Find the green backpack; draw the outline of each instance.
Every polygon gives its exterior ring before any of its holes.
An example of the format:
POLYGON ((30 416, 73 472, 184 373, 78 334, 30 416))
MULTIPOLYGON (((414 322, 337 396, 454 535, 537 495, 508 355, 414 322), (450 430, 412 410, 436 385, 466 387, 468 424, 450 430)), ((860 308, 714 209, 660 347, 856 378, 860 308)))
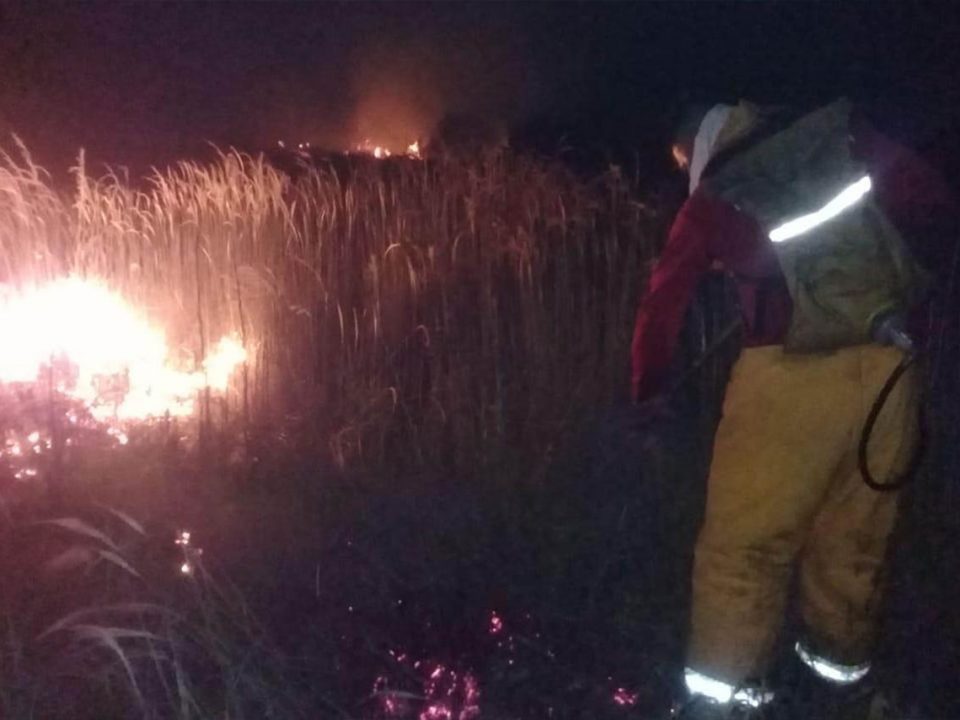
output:
POLYGON ((903 313, 915 302, 922 285, 921 272, 908 252, 903 239, 876 204, 871 195, 872 183, 865 167, 851 156, 849 133, 850 102, 843 99, 801 117, 774 132, 768 132, 737 150, 708 170, 701 186, 756 219, 772 241, 793 301, 793 312, 784 347, 787 352, 817 352, 871 342, 875 323, 890 313, 903 313))

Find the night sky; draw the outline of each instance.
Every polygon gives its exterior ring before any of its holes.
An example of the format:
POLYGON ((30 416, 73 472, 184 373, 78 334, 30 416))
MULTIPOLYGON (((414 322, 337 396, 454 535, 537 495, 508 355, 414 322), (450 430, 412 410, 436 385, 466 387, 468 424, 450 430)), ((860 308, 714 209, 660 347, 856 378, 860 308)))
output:
POLYGON ((114 163, 138 169, 203 152, 208 142, 254 150, 274 146, 277 140, 343 149, 367 138, 397 147, 429 134, 440 118, 452 114, 475 116, 527 138, 553 133, 622 153, 658 159, 678 97, 731 101, 743 96, 763 101, 809 103, 846 93, 869 105, 892 133, 921 146, 957 146, 949 137, 960 120, 960 15, 952 4, 876 3, 509 3, 279 3, 2 2, 0 8, 0 129, 9 148, 9 132, 17 132, 40 161, 59 173, 85 147, 89 164, 114 163))

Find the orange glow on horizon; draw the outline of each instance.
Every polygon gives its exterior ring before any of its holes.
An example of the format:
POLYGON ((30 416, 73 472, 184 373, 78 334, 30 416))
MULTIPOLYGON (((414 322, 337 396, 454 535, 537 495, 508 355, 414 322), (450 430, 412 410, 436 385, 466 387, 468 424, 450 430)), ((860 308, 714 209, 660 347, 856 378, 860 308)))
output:
MULTIPOLYGON (((368 138, 361 143, 357 144, 354 148, 354 152, 364 154, 370 155, 377 159, 385 159, 395 156, 394 152, 384 145, 377 144, 368 138)), ((419 140, 415 140, 406 147, 403 153, 397 154, 414 159, 421 159, 421 150, 419 140)))

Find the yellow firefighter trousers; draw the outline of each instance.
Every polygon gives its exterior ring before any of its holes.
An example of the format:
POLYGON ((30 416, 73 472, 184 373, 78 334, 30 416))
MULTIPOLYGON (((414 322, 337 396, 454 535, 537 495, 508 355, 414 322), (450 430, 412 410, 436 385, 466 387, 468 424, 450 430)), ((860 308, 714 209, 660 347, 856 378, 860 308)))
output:
MULTIPOLYGON (((706 513, 695 551, 689 666, 702 673, 733 684, 760 677, 767 670, 782 623, 795 562, 799 562, 800 607, 808 646, 832 661, 852 665, 868 661, 872 645, 887 541, 896 517, 896 493, 878 493, 865 486, 858 471, 857 448, 866 417, 880 389, 903 355, 896 350, 867 344, 826 354, 785 354, 779 345, 746 349, 734 367, 716 437, 708 487, 706 513)), ((902 377, 878 418, 869 446, 869 466, 875 478, 882 482, 908 466, 918 440, 918 384, 913 368, 902 377)))

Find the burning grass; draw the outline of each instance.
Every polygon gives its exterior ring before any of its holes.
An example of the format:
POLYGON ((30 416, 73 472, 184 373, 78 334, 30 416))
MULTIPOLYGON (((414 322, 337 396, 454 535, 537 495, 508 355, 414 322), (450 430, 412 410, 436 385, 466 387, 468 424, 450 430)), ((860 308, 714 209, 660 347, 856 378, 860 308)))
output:
MULTIPOLYGON (((0 164, 0 324, 8 351, 0 364, 0 477, 5 497, 18 497, 3 529, 10 549, 42 536, 35 548, 7 554, 18 566, 0 608, 12 634, 0 651, 3 676, 16 679, 0 700, 5 717, 67 717, 80 702, 95 716, 239 717, 356 716, 476 717, 479 697, 497 704, 497 692, 479 688, 480 650, 499 653, 496 674, 510 687, 522 686, 516 644, 528 641, 545 677, 555 672, 553 651, 514 632, 487 632, 494 601, 474 576, 495 574, 502 542, 523 542, 514 521, 537 524, 503 489, 537 486, 579 415, 621 392, 639 275, 650 257, 653 217, 616 169, 587 183, 558 164, 497 152, 471 157, 345 157, 283 173, 260 158, 229 151, 209 165, 182 163, 136 184, 114 174, 92 178, 80 157, 71 190, 58 189, 22 148, 0 164), (437 517, 399 516, 396 528, 413 534, 404 554, 376 564, 379 497, 393 482, 343 485, 319 468, 399 481, 435 499, 421 505, 437 517), (243 588, 289 627, 286 657, 268 645, 245 603, 211 579, 195 543, 231 549, 243 588), (448 598, 460 558, 433 557, 449 533, 458 536, 469 567, 476 636, 423 638, 448 598), (182 525, 148 533, 133 520, 89 510, 89 495, 182 525), (387 620, 397 595, 422 582, 429 586, 403 622, 387 620), (44 483, 75 497, 52 515, 34 491, 44 483), (469 493, 436 504, 435 492, 484 486, 484 507, 469 493), (336 561, 346 536, 371 554, 336 561), (368 705, 342 710, 328 700, 326 688, 342 700, 366 696, 368 705), (51 600, 35 613, 21 612, 34 591, 51 600), (478 513, 498 521, 511 517, 500 536, 475 518, 478 513), (358 631, 353 607, 370 615, 358 631), (262 600, 272 582, 289 584, 262 600)), ((510 575, 532 577, 538 562, 517 558, 510 575)))
POLYGON ((323 443, 334 463, 403 461, 462 473, 510 442, 532 443, 543 451, 572 409, 611 396, 623 383, 625 354, 641 266, 651 255, 650 216, 615 170, 587 185, 558 165, 498 153, 468 159, 363 161, 310 166, 293 179, 260 159, 230 151, 208 167, 186 162, 152 176, 140 190, 112 174, 96 179, 87 173, 81 156, 72 193, 58 193, 21 147, 21 161, 6 154, 0 175, 0 279, 9 289, 1 326, 11 348, 0 381, 25 380, 61 349, 78 377, 72 392, 99 416, 189 415, 195 408, 204 422, 239 422, 248 427, 293 422, 323 443), (116 374, 135 381, 147 363, 152 381, 128 382, 124 398, 135 410, 103 402, 95 382, 116 374), (31 297, 50 297, 43 315, 11 311, 31 297), (136 314, 149 318, 151 325, 136 324, 136 314))

